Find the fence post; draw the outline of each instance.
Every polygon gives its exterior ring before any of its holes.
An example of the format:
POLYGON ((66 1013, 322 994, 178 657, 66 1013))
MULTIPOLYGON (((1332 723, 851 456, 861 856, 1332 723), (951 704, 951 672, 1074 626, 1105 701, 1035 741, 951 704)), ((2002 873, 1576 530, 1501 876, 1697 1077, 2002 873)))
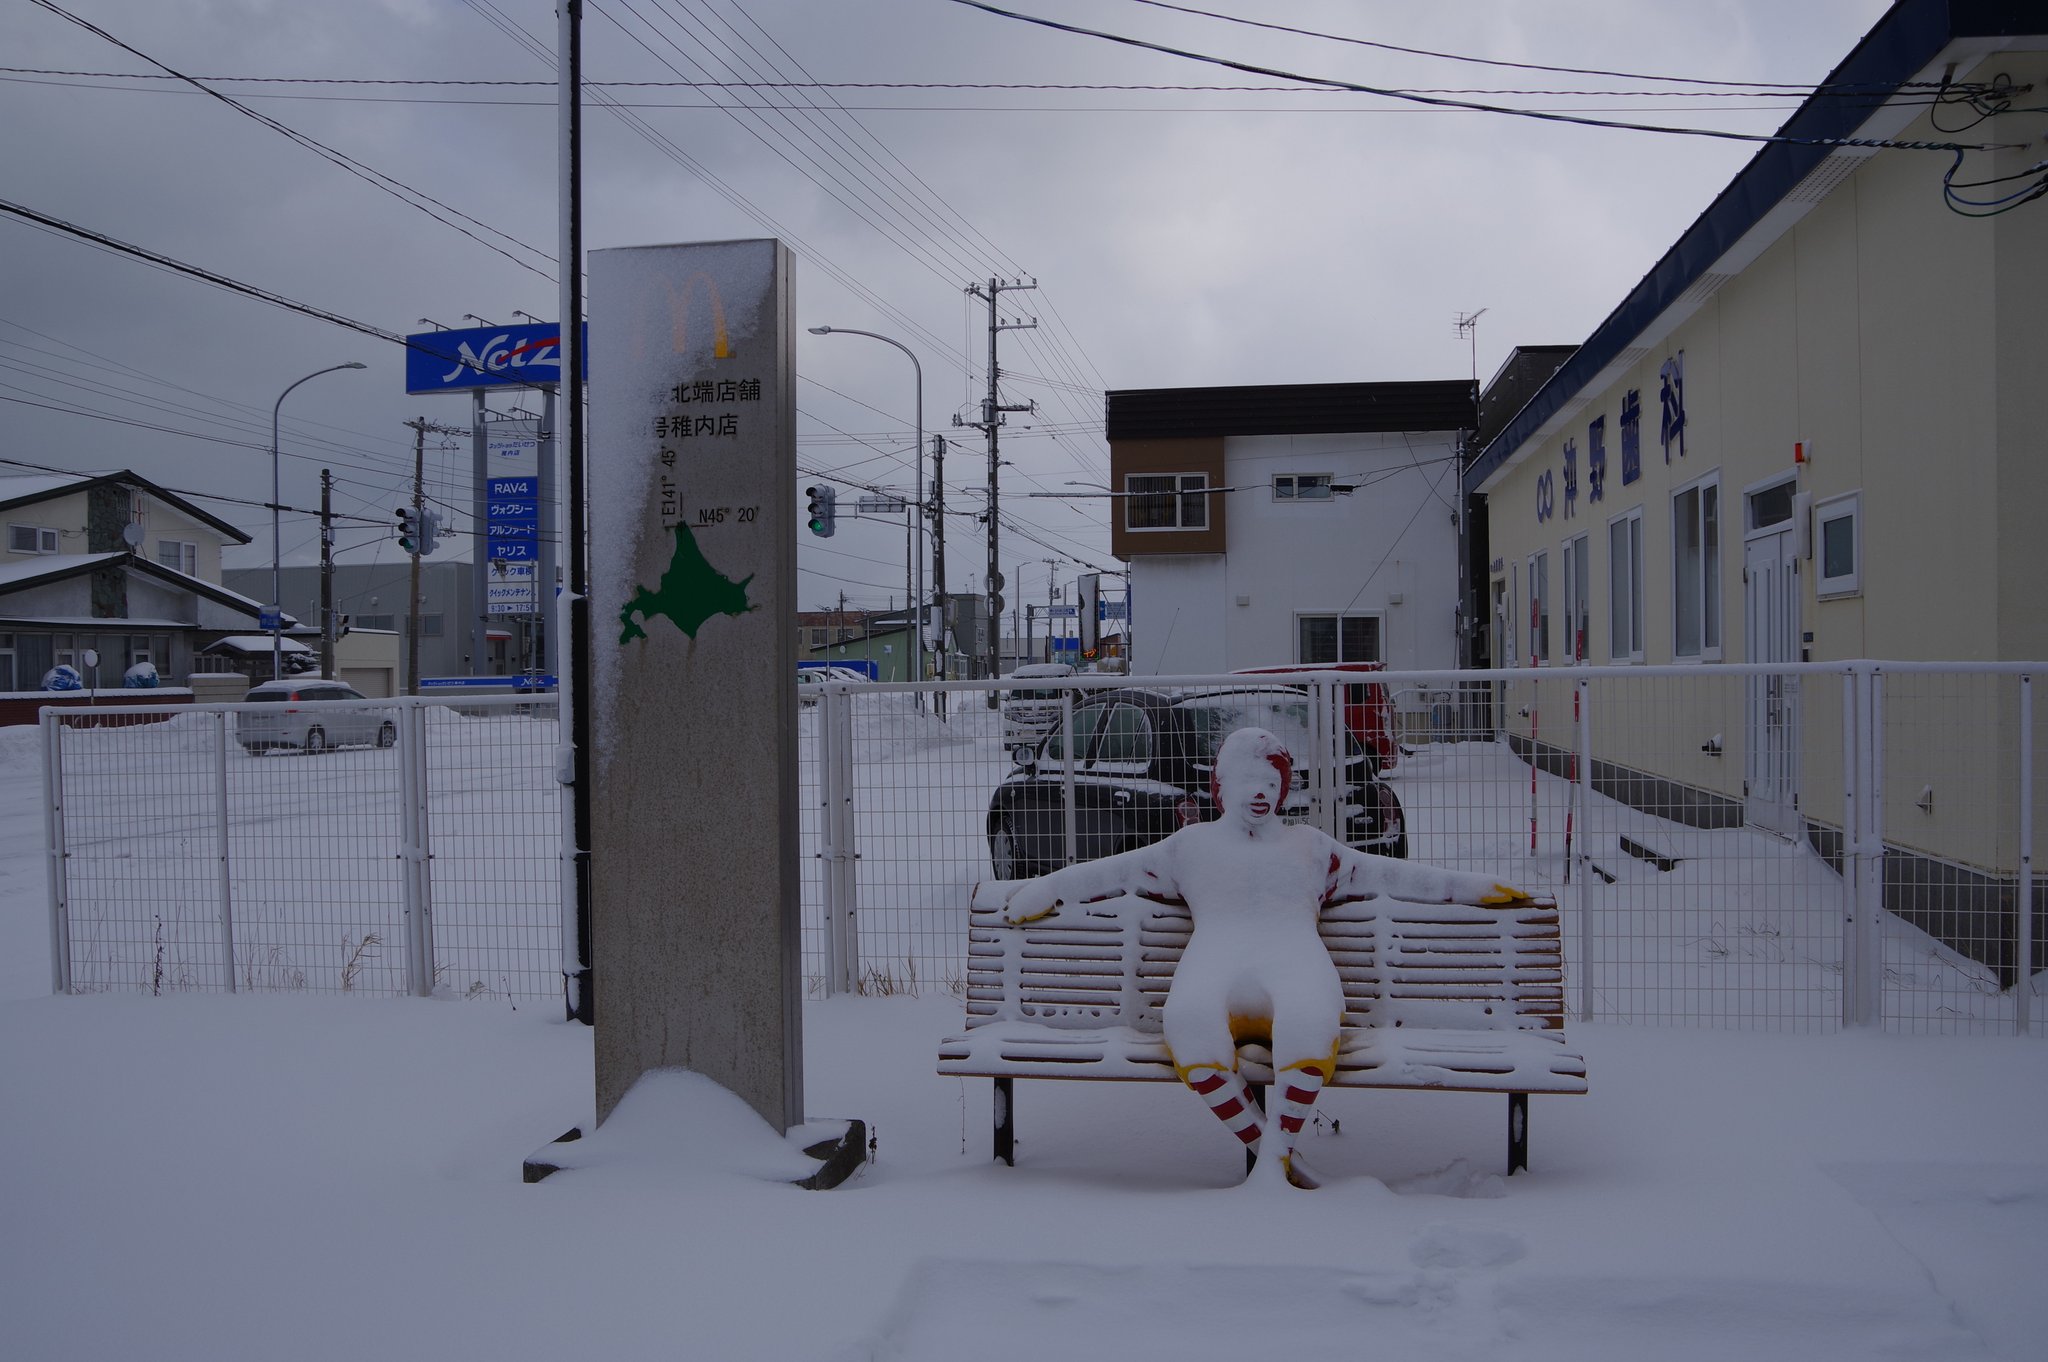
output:
POLYGON ((821 814, 820 837, 826 963, 824 985, 827 997, 839 992, 856 992, 859 978, 859 945, 856 919, 855 828, 850 694, 835 684, 827 686, 819 701, 821 814))
POLYGON ((62 726, 55 711, 46 707, 40 714, 43 741, 46 841, 52 947, 53 993, 68 994, 72 987, 72 966, 70 946, 67 855, 65 844, 61 743, 62 726))
POLYGON ((818 851, 824 963, 822 986, 827 998, 839 992, 842 972, 837 923, 842 910, 837 872, 837 812, 840 802, 835 739, 836 704, 827 687, 817 701, 818 828, 819 836, 818 851))
POLYGON ((2034 955, 2032 836, 2034 788, 2033 781, 2033 701, 2030 675, 2022 674, 2019 679, 2019 841, 2016 926, 2018 931, 2015 992, 2016 1033, 2024 1037, 2031 1032, 2034 955))
POLYGON ((215 722, 216 848, 218 867, 219 914, 221 930, 222 961, 228 992, 238 992, 234 949, 234 922, 230 857, 231 853, 228 765, 228 713, 217 709, 213 715, 215 722))
POLYGON ((408 991, 420 997, 431 996, 434 988, 434 954, 431 921, 431 879, 428 843, 427 777, 425 708, 414 701, 400 707, 400 739, 399 754, 402 850, 401 884, 405 914, 407 977, 408 991))
POLYGON ((1073 749, 1075 738, 1073 726, 1074 714, 1074 692, 1071 686, 1062 687, 1062 710, 1061 729, 1062 739, 1063 835, 1065 864, 1071 865, 1079 861, 1075 798, 1075 756, 1073 749))
POLYGON ((1864 848, 1865 872, 1859 880, 1860 914, 1865 929, 1859 943, 1863 953, 1863 1015, 1867 1026, 1881 1027, 1883 1020, 1883 927, 1886 823, 1884 798, 1885 764, 1884 673, 1880 667, 1869 668, 1868 745, 1869 758, 1864 807, 1866 818, 1864 848))
POLYGON ((1843 806, 1840 856, 1842 887, 1842 969, 1841 1024, 1845 1027, 1860 1024, 1861 967, 1859 892, 1862 809, 1864 798, 1861 788, 1863 765, 1858 739, 1863 727, 1858 710, 1863 697, 1860 674, 1852 667, 1842 675, 1842 760, 1843 806))
POLYGON ((1593 893, 1591 883, 1590 832, 1587 817, 1591 804, 1584 792, 1591 779, 1590 690, 1588 678, 1582 675, 1576 681, 1575 706, 1577 717, 1574 796, 1578 806, 1577 830, 1579 947, 1580 1021, 1589 1023, 1593 1017, 1592 949, 1595 938, 1592 921, 1593 893))
POLYGON ((1844 677, 1844 754, 1845 796, 1843 866, 1845 879, 1843 1025, 1878 1026, 1882 1021, 1882 927, 1884 856, 1882 804, 1882 677, 1877 667, 1856 663, 1844 677))

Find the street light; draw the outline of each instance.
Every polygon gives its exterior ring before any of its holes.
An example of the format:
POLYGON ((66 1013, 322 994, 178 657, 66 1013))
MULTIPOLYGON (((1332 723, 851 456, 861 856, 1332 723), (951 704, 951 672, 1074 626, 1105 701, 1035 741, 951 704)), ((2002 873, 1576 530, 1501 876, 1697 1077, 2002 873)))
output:
POLYGON ((927 621, 922 617, 925 611, 923 570, 925 522, 926 515, 923 469, 922 383, 921 364, 909 347, 887 336, 869 331, 828 326, 815 326, 807 329, 813 335, 846 334, 863 336, 881 341, 898 349, 912 361, 915 378, 915 472, 916 482, 915 501, 917 530, 907 548, 907 591, 911 604, 909 613, 920 673, 925 661, 927 621))
POLYGON ((273 408, 271 453, 273 468, 273 492, 271 504, 273 540, 273 562, 271 604, 273 651, 273 679, 282 679, 281 644, 282 619, 281 602, 281 529, 280 520, 281 492, 279 434, 279 415, 284 398, 296 387, 324 373, 347 369, 366 369, 366 363, 352 361, 319 370, 305 376, 288 386, 279 396, 273 408))

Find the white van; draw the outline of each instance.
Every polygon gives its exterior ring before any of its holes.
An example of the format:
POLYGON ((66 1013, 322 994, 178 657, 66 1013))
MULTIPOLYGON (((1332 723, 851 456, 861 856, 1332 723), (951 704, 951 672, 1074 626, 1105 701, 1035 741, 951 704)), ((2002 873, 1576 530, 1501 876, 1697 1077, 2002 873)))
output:
MULTIPOLYGON (((1035 687, 1025 684, 1004 691, 1002 701, 1003 741, 1006 748, 1022 744, 1035 746, 1038 740, 1057 725, 1063 711, 1062 700, 1065 690, 1057 687, 1035 687)), ((1066 662, 1023 665, 1003 679, 1012 683, 1073 676, 1076 668, 1066 662)))

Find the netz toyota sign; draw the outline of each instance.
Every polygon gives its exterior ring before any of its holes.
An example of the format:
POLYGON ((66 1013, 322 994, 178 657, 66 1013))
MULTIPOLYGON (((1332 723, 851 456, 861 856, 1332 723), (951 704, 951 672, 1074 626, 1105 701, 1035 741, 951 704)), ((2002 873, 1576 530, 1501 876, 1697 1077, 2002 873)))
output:
POLYGON ((536 387, 557 385, 561 378, 561 335, 558 323, 540 323, 516 326, 434 331, 407 336, 406 393, 423 394, 496 387, 536 387))

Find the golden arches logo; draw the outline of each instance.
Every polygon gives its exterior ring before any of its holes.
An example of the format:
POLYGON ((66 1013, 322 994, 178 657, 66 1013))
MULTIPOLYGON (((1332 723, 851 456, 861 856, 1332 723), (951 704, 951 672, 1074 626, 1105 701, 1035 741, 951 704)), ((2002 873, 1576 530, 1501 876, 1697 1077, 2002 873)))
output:
POLYGON ((673 350, 679 354, 686 353, 692 300, 700 283, 708 299, 713 329, 712 357, 720 359, 729 358, 732 353, 722 298, 713 278, 701 271, 691 273, 679 286, 672 278, 664 280, 669 303, 673 350))

